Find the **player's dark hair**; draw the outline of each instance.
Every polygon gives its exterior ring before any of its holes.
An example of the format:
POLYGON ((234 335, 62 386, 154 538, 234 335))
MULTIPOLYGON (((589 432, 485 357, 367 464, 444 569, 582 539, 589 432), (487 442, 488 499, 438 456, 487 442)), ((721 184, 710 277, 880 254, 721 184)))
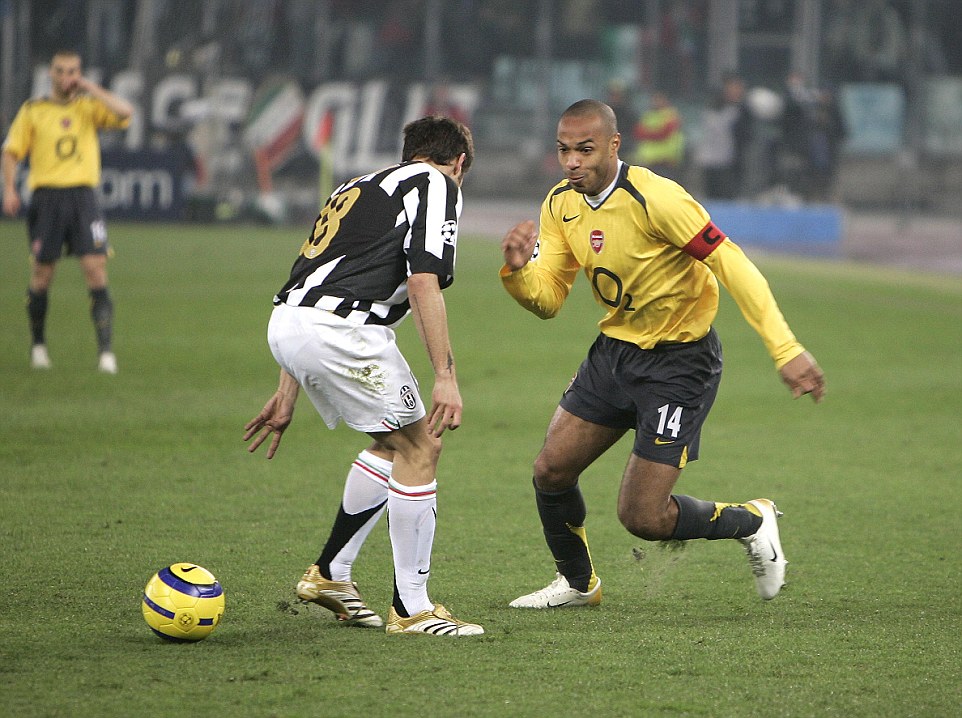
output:
POLYGON ((474 151, 471 131, 464 124, 443 116, 427 116, 408 123, 403 129, 404 140, 402 151, 402 161, 408 161, 417 158, 426 158, 439 165, 447 165, 457 160, 460 155, 464 154, 463 172, 467 172, 473 161, 474 151))
POLYGON ((582 99, 569 106, 562 114, 562 118, 567 117, 579 117, 596 116, 601 118, 605 125, 612 135, 618 132, 617 125, 617 120, 614 112, 610 106, 598 100, 590 99, 582 99))

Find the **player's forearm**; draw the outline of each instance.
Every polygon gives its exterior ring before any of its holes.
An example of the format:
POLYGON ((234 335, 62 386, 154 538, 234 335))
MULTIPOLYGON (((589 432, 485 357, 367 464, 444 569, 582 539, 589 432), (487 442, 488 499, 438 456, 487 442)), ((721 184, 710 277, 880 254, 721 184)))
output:
POLYGON ((441 292, 437 276, 420 272, 408 278, 408 292, 412 315, 419 334, 435 373, 436 377, 455 378, 455 368, 448 330, 445 304, 441 292))
POLYGON ((730 241, 724 241, 705 261, 732 296, 746 320, 761 337, 777 368, 781 367, 804 351, 804 347, 797 341, 778 307, 767 281, 758 269, 744 254, 739 247, 730 241))
POLYGON ((541 276, 535 267, 530 263, 515 272, 505 265, 500 272, 501 280, 507 292, 523 307, 542 319, 550 319, 558 314, 567 296, 570 287, 566 285, 541 276))
POLYGON ((15 191, 15 185, 16 171, 19 163, 13 155, 7 151, 3 151, 0 155, 0 172, 2 172, 3 184, 3 188, 4 192, 15 191))
POLYGON ((279 379, 277 393, 282 395, 293 404, 296 400, 299 393, 299 385, 296 379, 286 371, 281 368, 279 379))
POLYGON ((103 102, 113 113, 123 119, 128 119, 133 115, 134 107, 130 102, 116 94, 91 81, 86 81, 83 85, 83 89, 89 94, 103 102))

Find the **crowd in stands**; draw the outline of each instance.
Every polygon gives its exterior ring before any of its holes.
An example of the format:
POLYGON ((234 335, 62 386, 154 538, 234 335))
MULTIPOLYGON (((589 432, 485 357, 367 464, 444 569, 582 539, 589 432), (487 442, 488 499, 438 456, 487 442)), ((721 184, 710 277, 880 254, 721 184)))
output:
POLYGON ((759 86, 747 92, 744 80, 738 74, 729 74, 701 112, 694 127, 686 127, 681 114, 664 91, 654 91, 650 97, 650 105, 637 120, 632 119, 626 106, 620 105, 622 133, 631 149, 624 156, 665 176, 698 186, 703 197, 719 200, 757 199, 769 196, 783 202, 822 202, 831 200, 841 147, 846 131, 840 110, 832 91, 810 86, 800 73, 790 73, 780 93, 759 86))
MULTIPOLYGON (((822 0, 820 86, 813 86, 801 75, 765 66, 764 55, 739 57, 739 73, 726 76, 718 88, 706 84, 711 0, 662 0, 657 3, 598 0, 463 0, 434 2, 427 0, 152 0, 157 62, 146 64, 145 73, 197 72, 214 57, 221 77, 242 76, 254 83, 282 72, 308 90, 324 82, 385 77, 397 83, 433 81, 430 109, 445 108, 459 120, 473 121, 447 100, 447 83, 474 83, 488 101, 494 94, 494 66, 501 56, 530 57, 545 46, 557 60, 588 60, 612 67, 615 30, 626 27, 640 28, 636 74, 629 80, 612 80, 607 99, 620 119, 626 158, 691 185, 693 177, 705 196, 717 199, 754 199, 774 191, 791 201, 830 201, 840 152, 846 133, 834 92, 845 82, 884 82, 907 88, 920 73, 962 75, 962 46, 957 40, 960 24, 954 3, 932 0, 822 0), (550 8, 551 38, 539 38, 536 24, 550 8), (434 7, 438 25, 432 35, 424 12, 434 7), (435 56, 435 76, 424 76, 427 54, 435 56)), ((105 78, 128 67, 140 12, 114 13, 112 0, 33 0, 31 13, 45 22, 32 22, 31 54, 45 59, 55 47, 87 47, 87 65, 101 67, 105 78)), ((785 34, 794 19, 794 3, 740 3, 740 31, 785 34)), ((484 129, 476 129, 479 148, 485 145, 484 129)))

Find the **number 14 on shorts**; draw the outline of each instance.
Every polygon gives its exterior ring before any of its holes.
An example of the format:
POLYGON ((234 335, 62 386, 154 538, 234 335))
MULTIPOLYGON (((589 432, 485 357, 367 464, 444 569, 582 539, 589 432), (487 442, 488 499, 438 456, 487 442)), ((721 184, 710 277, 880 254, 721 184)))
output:
POLYGON ((683 411, 683 407, 677 406, 672 409, 671 404, 665 404, 657 409, 659 416, 659 421, 657 431, 657 436, 664 437, 666 434, 671 436, 673 440, 677 438, 681 428, 681 420, 683 411))

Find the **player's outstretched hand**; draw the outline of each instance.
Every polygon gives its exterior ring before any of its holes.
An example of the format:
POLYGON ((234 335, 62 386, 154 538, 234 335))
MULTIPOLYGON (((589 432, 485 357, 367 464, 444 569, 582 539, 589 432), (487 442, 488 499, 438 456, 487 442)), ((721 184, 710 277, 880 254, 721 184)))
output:
POLYGON ((780 372, 782 379, 790 389, 794 398, 798 398, 806 394, 811 394, 813 399, 817 403, 821 402, 825 394, 825 383, 824 374, 812 355, 806 351, 791 360, 781 367, 780 372))
POLYGON ((273 458, 279 446, 283 433, 290 424, 293 417, 294 402, 279 390, 268 401, 260 413, 245 425, 244 441, 254 439, 247 449, 252 453, 269 437, 273 437, 267 451, 267 459, 273 458))
POLYGON ((506 266, 512 271, 520 269, 526 265, 532 256, 538 236, 538 232, 535 223, 530 220, 525 220, 511 229, 502 240, 502 249, 506 266))

